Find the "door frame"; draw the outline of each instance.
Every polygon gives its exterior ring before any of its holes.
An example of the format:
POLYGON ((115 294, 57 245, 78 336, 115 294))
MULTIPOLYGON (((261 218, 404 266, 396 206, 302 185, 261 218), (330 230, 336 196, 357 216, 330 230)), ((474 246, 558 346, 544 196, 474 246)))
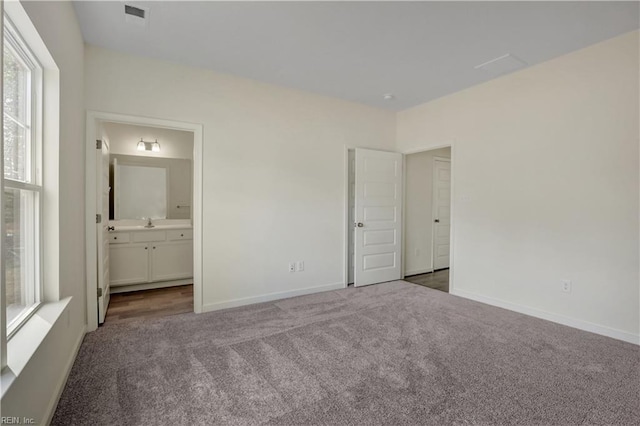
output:
MULTIPOLYGON (((456 222, 455 217, 455 206, 456 202, 455 191, 455 167, 457 154, 455 140, 451 140, 440 143, 435 143, 428 147, 411 149, 400 151, 404 156, 406 162, 406 156, 412 154, 435 150, 443 148, 451 148, 451 196, 450 219, 450 250, 449 273, 449 293, 452 294, 455 284, 454 275, 454 262, 455 226, 456 222)), ((403 202, 404 212, 406 212, 406 207, 407 199, 406 192, 403 192, 403 202)), ((403 235, 406 243, 406 221, 403 217, 403 235)), ((433 261, 433 232, 432 235, 432 273, 434 264, 433 261)), ((403 280, 405 276, 404 261, 403 263, 402 274, 403 280)), ((406 189, 406 179, 407 173, 405 173, 405 182, 404 186, 406 189)), ((403 259, 405 248, 403 244, 403 259)))
POLYGON ((123 114, 94 111, 87 111, 86 122, 85 167, 85 230, 87 317, 87 331, 94 331, 98 328, 97 297, 97 238, 95 234, 96 174, 91 172, 96 170, 95 143, 96 139, 97 121, 103 121, 124 124, 154 127, 193 132, 193 207, 192 214, 193 226, 194 274, 193 278, 194 294, 194 312, 199 313, 203 312, 202 290, 202 198, 203 166, 202 162, 203 142, 203 125, 201 124, 123 114))
MULTIPOLYGON (((432 160, 432 169, 432 220, 431 225, 432 229, 431 236, 431 264, 431 269, 432 273, 436 271, 435 264, 435 259, 436 255, 435 248, 435 244, 436 240, 435 235, 435 228, 436 228, 434 220, 436 216, 437 212, 435 201, 436 197, 436 163, 439 161, 444 162, 448 162, 451 170, 452 159, 450 158, 434 156, 432 160)), ((449 245, 451 246, 452 235, 451 234, 451 213, 450 216, 450 238, 449 245)), ((450 179, 450 188, 451 184, 452 179, 450 179)), ((451 264, 451 260, 449 263, 451 264)), ((451 207, 451 200, 450 205, 451 207)))
MULTIPOLYGON (((446 148, 451 148, 451 180, 450 243, 449 280, 449 294, 453 293, 455 282, 454 278, 455 272, 454 264, 455 226, 457 222, 455 218, 456 205, 455 178, 455 172, 457 153, 455 139, 438 143, 422 148, 418 148, 401 151, 392 151, 381 149, 379 151, 396 152, 403 154, 403 179, 402 202, 403 210, 402 227, 403 243, 401 251, 402 255, 401 276, 403 280, 405 276, 405 264, 406 254, 405 250, 406 238, 406 205, 407 201, 406 190, 406 156, 412 154, 446 148)), ((352 224, 349 224, 349 150, 355 150, 356 148, 377 149, 368 147, 359 147, 348 145, 344 145, 343 156, 343 190, 344 188, 343 200, 343 287, 348 288, 348 262, 349 250, 348 233, 352 224)), ((433 248, 432 250, 432 268, 433 266, 433 248)), ((433 246, 433 234, 432 236, 432 248, 433 246)))

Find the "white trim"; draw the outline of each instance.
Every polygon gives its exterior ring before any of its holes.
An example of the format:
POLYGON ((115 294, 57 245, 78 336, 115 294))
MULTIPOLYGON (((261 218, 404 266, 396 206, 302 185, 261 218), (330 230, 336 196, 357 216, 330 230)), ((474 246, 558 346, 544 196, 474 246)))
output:
POLYGON ((300 296, 328 291, 335 290, 344 289, 345 287, 343 282, 336 283, 301 289, 266 294, 262 295, 236 299, 233 299, 228 301, 206 304, 203 307, 203 312, 208 312, 231 308, 259 303, 266 302, 300 296))
POLYGON ((68 359, 63 371, 65 372, 60 378, 50 401, 45 411, 43 424, 50 424, 67 381, 73 365, 76 359, 83 340, 86 333, 86 326, 83 326, 76 341, 73 346, 72 356, 68 359))
POLYGON ((453 147, 455 140, 453 139, 449 141, 443 141, 445 142, 435 144, 428 147, 414 148, 402 151, 400 151, 402 154, 407 155, 419 153, 436 150, 443 148, 452 148, 453 151, 453 147))
POLYGON ((631 333, 581 320, 523 305, 517 304, 467 291, 465 290, 456 289, 450 291, 450 294, 516 312, 531 316, 585 331, 586 331, 620 340, 634 344, 640 345, 640 335, 636 335, 631 333))
POLYGON ((408 253, 405 253, 405 250, 408 239, 406 233, 407 232, 406 225, 407 222, 406 217, 408 209, 407 208, 407 174, 407 155, 402 154, 402 159, 403 177, 402 182, 402 215, 401 234, 402 238, 401 257, 401 271, 400 280, 404 279, 408 275, 412 275, 406 271, 406 264, 408 257, 408 253))
MULTIPOLYGON (((202 160, 203 142, 203 125, 201 124, 105 112, 87 111, 86 138, 86 170, 95 170, 95 156, 96 122, 100 121, 165 128, 193 132, 194 136, 193 171, 193 218, 194 274, 193 280, 194 290, 194 312, 198 313, 203 312, 202 281, 202 178, 203 168, 202 160)), ((85 210, 86 231, 87 293, 87 331, 94 331, 98 327, 97 312, 97 278, 95 222, 95 214, 96 196, 95 191, 96 177, 94 173, 86 173, 85 195, 86 199, 85 210)))
POLYGON ((176 286, 189 285, 193 283, 193 278, 185 279, 158 282, 135 284, 113 286, 115 285, 110 285, 110 293, 114 294, 132 292, 136 291, 152 289, 157 289, 176 286))

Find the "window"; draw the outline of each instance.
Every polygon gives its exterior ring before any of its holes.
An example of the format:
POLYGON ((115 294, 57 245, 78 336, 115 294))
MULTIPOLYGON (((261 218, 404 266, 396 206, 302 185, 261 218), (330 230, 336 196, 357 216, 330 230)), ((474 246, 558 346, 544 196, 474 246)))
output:
POLYGON ((5 296, 7 333, 9 337, 39 305, 43 293, 41 227, 43 189, 41 174, 42 137, 40 131, 42 112, 42 68, 11 22, 5 16, 4 25, 3 66, 3 119, 4 179, 3 184, 4 214, 5 296))

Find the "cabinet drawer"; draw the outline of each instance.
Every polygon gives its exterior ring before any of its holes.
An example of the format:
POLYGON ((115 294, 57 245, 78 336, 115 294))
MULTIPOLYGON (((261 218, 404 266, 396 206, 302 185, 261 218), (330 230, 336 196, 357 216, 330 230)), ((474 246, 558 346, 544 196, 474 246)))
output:
POLYGON ((124 243, 128 243, 130 240, 130 234, 128 233, 110 233, 109 236, 109 242, 112 244, 124 243))
POLYGON ((163 241, 166 239, 166 235, 165 231, 142 231, 133 233, 133 242, 144 242, 163 241))
POLYGON ((181 230, 171 230, 167 231, 167 240, 171 241, 178 240, 191 240, 193 237, 193 231, 190 229, 185 229, 181 230))

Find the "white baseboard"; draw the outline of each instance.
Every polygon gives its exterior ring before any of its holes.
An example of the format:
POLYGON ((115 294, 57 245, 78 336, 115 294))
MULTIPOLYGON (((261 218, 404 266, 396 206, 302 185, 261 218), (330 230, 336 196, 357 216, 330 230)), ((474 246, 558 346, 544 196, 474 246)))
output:
POLYGON ((86 325, 84 325, 81 330, 78 337, 74 343, 72 355, 67 362, 64 368, 64 372, 56 386, 55 392, 53 394, 46 411, 45 421, 44 424, 49 425, 50 424, 67 381, 73 365, 75 361, 84 337, 86 333, 86 325))
POLYGON ((433 269, 429 268, 425 269, 420 269, 408 271, 405 271, 404 274, 405 277, 413 275, 423 274, 428 273, 432 273, 433 271, 433 269))
POLYGON ((299 296, 333 290, 341 289, 345 289, 345 284, 341 282, 313 287, 281 292, 271 293, 263 295, 251 297, 235 299, 227 301, 212 303, 203 305, 203 312, 207 312, 230 308, 259 303, 299 296))
POLYGON ((144 290, 165 288, 168 287, 185 285, 189 284, 193 284, 193 278, 187 278, 189 279, 184 279, 168 281, 157 282, 137 284, 110 286, 110 293, 114 294, 137 291, 144 290))
POLYGON ((558 314, 545 311, 539 309, 521 305, 463 290, 455 289, 451 289, 450 294, 480 302, 524 314, 543 319, 571 327, 635 344, 640 346, 640 335, 637 335, 617 329, 612 328, 573 318, 558 314))

